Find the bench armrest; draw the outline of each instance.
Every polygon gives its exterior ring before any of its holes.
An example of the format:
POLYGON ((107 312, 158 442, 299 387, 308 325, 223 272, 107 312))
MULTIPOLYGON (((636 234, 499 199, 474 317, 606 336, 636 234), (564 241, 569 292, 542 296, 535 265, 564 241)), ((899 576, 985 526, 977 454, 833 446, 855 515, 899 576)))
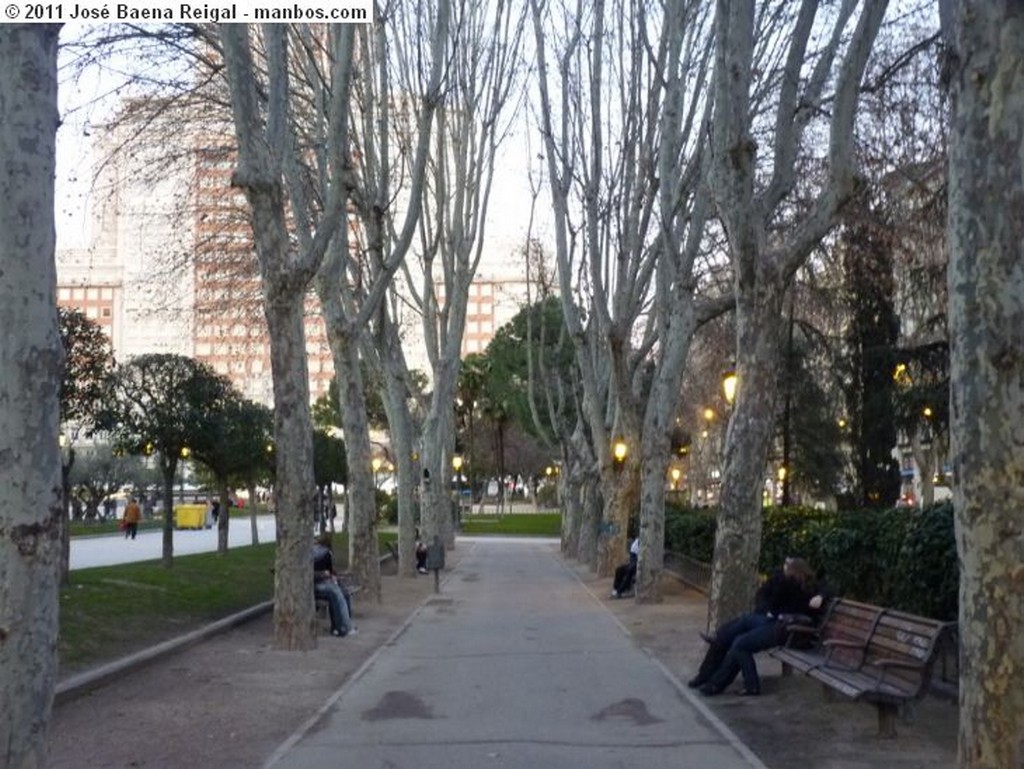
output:
POLYGON ((787 633, 793 634, 812 635, 819 635, 819 630, 817 627, 800 624, 788 624, 786 628, 787 633))
POLYGON ((785 625, 786 641, 784 646, 791 649, 791 645, 797 638, 802 642, 806 642, 809 638, 812 643, 818 639, 819 635, 819 628, 812 626, 797 624, 785 625))

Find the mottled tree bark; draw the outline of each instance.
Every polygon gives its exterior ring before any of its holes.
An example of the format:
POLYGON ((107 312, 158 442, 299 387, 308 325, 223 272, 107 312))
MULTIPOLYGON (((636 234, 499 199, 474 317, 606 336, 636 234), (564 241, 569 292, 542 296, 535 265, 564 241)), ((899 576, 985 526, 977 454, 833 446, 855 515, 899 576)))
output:
POLYGON ((59 390, 63 369, 63 353, 57 325, 54 210, 55 139, 58 123, 57 96, 57 25, 0 25, 0 328, 4 329, 0 345, 0 765, 10 769, 33 769, 45 765, 47 733, 57 672, 58 588, 61 522, 63 514, 61 468, 59 449, 59 390))
POLYGON ((943 5, 953 116, 950 140, 949 185, 949 263, 948 272, 951 355, 951 427, 957 542, 960 564, 960 704, 958 766, 964 769, 1015 769, 1021 765, 1024 730, 1024 528, 1024 216, 1024 15, 1024 5, 1016 0, 993 0, 984 3, 961 0, 943 5))

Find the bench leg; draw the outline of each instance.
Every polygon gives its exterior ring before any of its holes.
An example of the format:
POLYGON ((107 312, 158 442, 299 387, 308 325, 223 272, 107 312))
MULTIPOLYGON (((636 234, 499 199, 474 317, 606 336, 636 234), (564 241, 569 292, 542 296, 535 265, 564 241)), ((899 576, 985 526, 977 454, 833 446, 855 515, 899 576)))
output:
POLYGON ((895 704, 889 703, 877 703, 878 714, 879 734, 881 738, 891 739, 897 737, 896 727, 896 723, 898 708, 895 704))
POLYGON ((793 672, 793 666, 785 662, 781 662, 781 677, 790 677, 793 672))

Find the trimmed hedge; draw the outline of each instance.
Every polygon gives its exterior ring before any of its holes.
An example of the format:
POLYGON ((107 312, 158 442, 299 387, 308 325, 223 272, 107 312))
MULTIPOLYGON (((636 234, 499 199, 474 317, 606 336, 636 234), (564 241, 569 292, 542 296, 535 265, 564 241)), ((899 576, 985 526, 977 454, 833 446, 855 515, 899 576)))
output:
MULTIPOLYGON (((800 555, 808 559, 839 595, 949 621, 957 619, 959 575, 954 530, 952 505, 947 502, 924 509, 863 510, 839 512, 802 508, 766 508, 763 515, 760 569, 766 572, 778 567, 787 555, 800 555)), ((705 562, 712 561, 716 510, 666 506, 665 548, 705 562)))

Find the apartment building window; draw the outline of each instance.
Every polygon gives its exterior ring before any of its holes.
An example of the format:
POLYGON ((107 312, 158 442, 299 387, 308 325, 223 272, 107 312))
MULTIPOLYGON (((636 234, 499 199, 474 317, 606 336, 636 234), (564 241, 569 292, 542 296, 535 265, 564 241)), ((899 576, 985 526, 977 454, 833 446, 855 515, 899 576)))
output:
POLYGON ((60 300, 69 300, 71 297, 71 290, 66 287, 62 287, 58 289, 58 296, 60 300))
POLYGON ((112 311, 110 307, 102 307, 101 310, 101 318, 111 318, 112 314, 112 311))

